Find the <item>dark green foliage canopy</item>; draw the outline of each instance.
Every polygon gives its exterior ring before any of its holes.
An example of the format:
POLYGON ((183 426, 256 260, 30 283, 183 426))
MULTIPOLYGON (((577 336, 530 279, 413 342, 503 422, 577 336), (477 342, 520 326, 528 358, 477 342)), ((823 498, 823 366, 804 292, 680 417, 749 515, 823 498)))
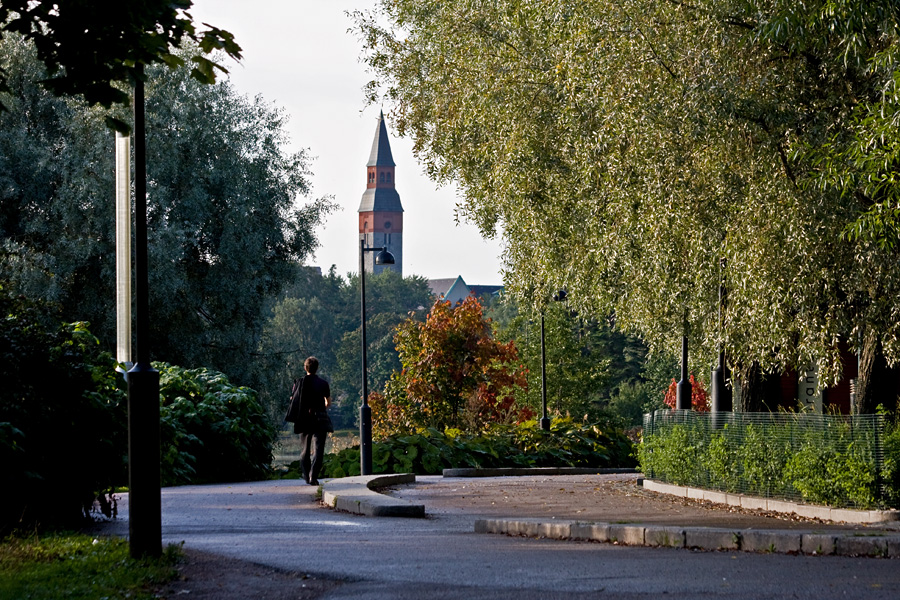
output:
MULTIPOLYGON (((306 154, 284 152, 286 115, 263 101, 239 96, 228 83, 204 85, 191 78, 188 68, 169 69, 159 66, 147 70, 148 184, 151 310, 151 348, 153 358, 184 365, 203 365, 224 371, 241 383, 259 385, 254 367, 268 301, 296 276, 298 266, 316 247, 314 230, 331 206, 327 199, 299 202, 308 192, 306 154)), ((0 43, 0 63, 10 77, 9 111, 0 114, 0 261, 18 293, 55 302, 64 320, 88 320, 106 348, 112 348, 115 337, 114 164, 112 133, 102 124, 106 111, 54 97, 36 83, 46 76, 32 46, 10 33, 0 43)))
MULTIPOLYGON (((122 90, 142 78, 144 65, 163 64, 172 67, 184 66, 186 57, 175 51, 184 43, 192 42, 197 48, 188 58, 193 64, 190 75, 204 83, 215 82, 215 69, 227 72, 223 67, 204 55, 220 49, 239 60, 241 49, 229 32, 204 24, 205 29, 198 28, 187 10, 193 5, 190 0, 60 0, 53 1, 5 0, 0 6, 0 40, 9 32, 18 33, 35 44, 38 59, 47 67, 50 77, 43 78, 43 84, 57 96, 82 95, 89 105, 129 104, 129 94, 122 90)), ((0 92, 9 91, 7 81, 11 74, 0 66, 0 92)), ((124 130, 126 123, 120 120, 115 123, 124 130)), ((6 103, 0 99, 0 110, 6 103)))

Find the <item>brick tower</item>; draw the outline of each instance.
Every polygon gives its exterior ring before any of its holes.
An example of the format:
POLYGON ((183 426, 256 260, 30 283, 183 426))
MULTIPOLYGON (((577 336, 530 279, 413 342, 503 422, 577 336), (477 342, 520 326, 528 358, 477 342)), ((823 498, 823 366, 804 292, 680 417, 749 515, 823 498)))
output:
POLYGON ((368 247, 386 247, 395 257, 395 265, 374 265, 374 253, 366 252, 364 259, 366 272, 377 274, 386 269, 392 269, 402 276, 402 240, 403 210, 398 193, 395 188, 395 164, 393 159, 382 111, 379 116, 372 147, 367 166, 367 184, 358 210, 359 216, 359 235, 368 247))

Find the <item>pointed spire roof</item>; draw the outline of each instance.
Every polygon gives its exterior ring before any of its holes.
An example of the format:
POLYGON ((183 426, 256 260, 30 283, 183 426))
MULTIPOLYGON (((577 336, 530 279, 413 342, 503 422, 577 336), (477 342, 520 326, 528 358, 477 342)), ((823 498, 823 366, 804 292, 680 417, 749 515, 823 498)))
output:
POLYGON ((387 166, 394 167, 395 165, 392 155, 386 127, 384 119, 383 111, 380 111, 376 132, 367 166, 387 166))

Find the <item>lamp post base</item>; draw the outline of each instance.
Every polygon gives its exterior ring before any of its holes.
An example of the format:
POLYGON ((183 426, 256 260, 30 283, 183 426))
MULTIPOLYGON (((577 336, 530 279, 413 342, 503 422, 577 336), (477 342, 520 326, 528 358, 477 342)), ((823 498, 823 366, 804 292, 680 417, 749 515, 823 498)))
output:
POLYGON ((360 408, 360 445, 361 475, 373 475, 372 447, 372 428, 371 409, 367 404, 363 404, 360 408))
POLYGON ((127 374, 128 394, 128 427, 129 443, 128 447, 129 497, 129 531, 130 553, 133 558, 158 557, 162 555, 161 528, 160 451, 160 421, 159 388, 160 374, 148 364, 137 363, 127 374))
POLYGON ((545 416, 540 419, 540 428, 545 431, 549 431, 550 429, 551 423, 551 419, 545 416))

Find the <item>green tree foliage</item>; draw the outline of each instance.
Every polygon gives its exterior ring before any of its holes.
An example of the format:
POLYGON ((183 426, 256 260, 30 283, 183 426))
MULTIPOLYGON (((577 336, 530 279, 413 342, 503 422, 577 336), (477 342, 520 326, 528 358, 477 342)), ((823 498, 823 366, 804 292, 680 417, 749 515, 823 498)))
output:
MULTIPOLYGON (((664 394, 669 381, 677 371, 674 361, 650 357, 644 344, 634 337, 616 331, 607 320, 586 319, 571 311, 565 303, 551 302, 544 307, 548 410, 552 415, 567 415, 592 422, 602 421, 612 416, 621 417, 626 424, 639 425, 643 414, 661 407, 664 394)), ((505 294, 500 300, 493 302, 487 312, 493 320, 498 339, 514 340, 528 372, 528 387, 518 391, 517 401, 541 412, 541 368, 540 313, 532 312, 526 304, 522 311, 514 299, 505 294)))
MULTIPOLYGON (((149 68, 147 93, 151 340, 152 357, 178 364, 207 366, 228 373, 238 382, 259 387, 263 373, 258 355, 261 333, 271 299, 296 276, 298 264, 316 248, 314 230, 331 206, 324 198, 300 205, 297 199, 308 195, 306 155, 285 153, 285 114, 261 100, 239 96, 229 84, 203 85, 191 78, 189 69, 149 68)), ((35 83, 46 76, 31 46, 9 33, 0 42, 0 63, 8 75, 10 110, 0 115, 0 263, 18 291, 34 298, 45 298, 58 305, 63 320, 88 320, 105 347, 112 348, 115 339, 114 183, 113 138, 103 124, 104 110, 87 108, 80 102, 55 98, 35 83)))
MULTIPOLYGON (((284 292, 281 299, 274 304, 264 329, 261 347, 267 366, 267 383, 260 385, 262 399, 267 405, 274 420, 280 423, 286 409, 291 380, 302 373, 304 359, 312 354, 320 359, 320 372, 330 383, 334 403, 329 410, 337 428, 353 427, 361 400, 360 290, 358 276, 340 277, 333 269, 323 276, 313 269, 306 269, 284 292)), ((403 278, 390 270, 366 279, 367 335, 369 389, 381 389, 395 371, 401 367, 393 340, 395 328, 409 318, 421 319, 433 301, 426 279, 416 276, 403 278)))
MULTIPOLYGON (((51 77, 43 79, 43 85, 57 95, 82 95, 90 105, 100 104, 108 108, 114 103, 128 104, 130 98, 117 84, 130 84, 143 78, 143 65, 163 64, 169 67, 185 66, 185 57, 174 50, 184 43, 194 42, 196 49, 188 58, 193 64, 191 76, 205 83, 215 82, 215 70, 228 71, 205 55, 214 50, 222 50, 235 59, 239 59, 241 50, 229 32, 204 24, 205 29, 198 29, 187 10, 192 6, 191 0, 129 0, 122 2, 75 0, 36 1, 32 0, 5 0, 0 7, 0 39, 12 32, 22 35, 36 46, 38 59, 45 65, 51 77)), ((6 68, 0 68, 0 92, 8 91, 6 68)), ((122 120, 114 124, 123 131, 128 127, 122 120)), ((6 103, 0 97, 0 111, 6 103)))
POLYGON ((747 380, 752 369, 785 369, 816 361, 822 383, 841 377, 841 344, 855 346, 860 334, 893 365, 900 359, 900 320, 896 319, 900 263, 892 221, 896 204, 896 149, 898 14, 893 2, 750 0, 582 2, 501 0, 497 2, 384 0, 372 14, 356 13, 357 28, 377 79, 369 91, 391 100, 399 133, 413 137, 416 154, 436 181, 457 183, 462 191, 461 211, 489 236, 503 228, 508 289, 537 308, 554 289, 565 287, 578 314, 602 318, 614 312, 618 328, 639 334, 658 354, 678 348, 681 335, 689 334, 694 371, 706 372, 723 345, 738 379, 747 380), (718 288, 723 275, 729 292, 723 323, 718 317, 718 288))
POLYGON ((527 408, 518 406, 514 397, 517 389, 527 385, 524 366, 520 364, 517 350, 513 342, 502 343, 494 338, 489 321, 485 320, 482 307, 478 300, 470 296, 454 307, 448 302, 439 301, 433 305, 424 323, 411 318, 396 330, 395 340, 403 370, 393 375, 385 388, 385 394, 373 396, 373 432, 380 437, 397 432, 410 432, 429 427, 441 430, 452 428, 475 432, 492 423, 522 422, 534 413, 527 408))

